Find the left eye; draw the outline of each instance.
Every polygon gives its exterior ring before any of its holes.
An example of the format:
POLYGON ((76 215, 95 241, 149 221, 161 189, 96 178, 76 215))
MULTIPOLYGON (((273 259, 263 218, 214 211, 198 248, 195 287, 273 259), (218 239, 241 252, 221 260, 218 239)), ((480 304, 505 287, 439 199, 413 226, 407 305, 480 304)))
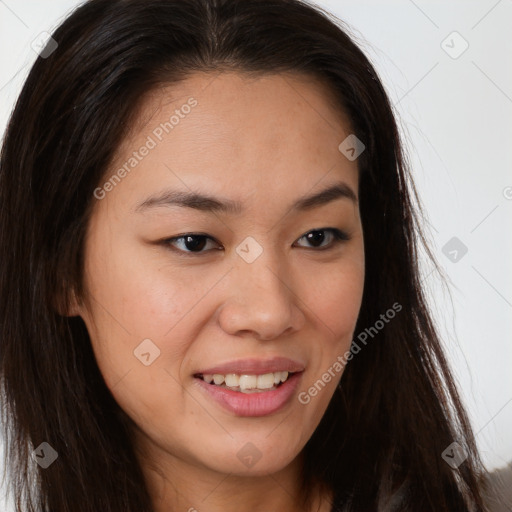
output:
POLYGON ((328 249, 344 241, 350 240, 348 234, 336 228, 319 228, 321 229, 316 229, 309 232, 300 238, 299 240, 306 239, 308 242, 313 244, 313 248, 320 248, 320 250, 328 249), (323 245, 321 244, 327 239, 328 243, 323 245), (329 236, 326 237, 324 233, 328 233, 329 236))
MULTIPOLYGON (((208 246, 208 242, 212 242, 216 245, 220 245, 214 239, 207 235, 201 234, 190 233, 181 236, 163 240, 162 243, 166 246, 181 253, 189 255, 195 254, 198 255, 208 251, 204 249, 208 246), (182 247, 175 247, 180 245, 182 247)), ((309 248, 313 249, 324 250, 328 249, 342 242, 350 239, 346 233, 336 228, 321 228, 310 231, 297 240, 306 239, 308 243, 313 244, 309 248)))

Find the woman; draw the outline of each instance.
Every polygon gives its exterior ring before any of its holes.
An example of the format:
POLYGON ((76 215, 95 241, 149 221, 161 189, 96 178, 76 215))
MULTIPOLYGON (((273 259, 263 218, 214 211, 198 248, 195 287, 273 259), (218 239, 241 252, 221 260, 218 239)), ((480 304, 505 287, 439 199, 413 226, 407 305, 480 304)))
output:
POLYGON ((8 462, 19 511, 96 511, 245 510, 358 511, 482 511, 480 459, 420 286, 417 253, 422 236, 413 202, 414 193, 389 100, 373 67, 336 20, 299 0, 91 0, 79 8, 57 29, 29 75, 8 126, 1 157, 1 374, 6 407, 8 462))

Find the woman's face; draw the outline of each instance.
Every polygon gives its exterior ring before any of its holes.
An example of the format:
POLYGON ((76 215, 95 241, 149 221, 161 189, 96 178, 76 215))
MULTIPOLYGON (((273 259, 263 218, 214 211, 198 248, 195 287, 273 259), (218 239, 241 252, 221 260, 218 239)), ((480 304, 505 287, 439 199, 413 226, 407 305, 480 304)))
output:
POLYGON ((143 106, 132 134, 125 140, 99 189, 86 240, 85 279, 88 306, 72 310, 85 320, 99 367, 116 401, 136 425, 136 443, 147 457, 162 464, 184 464, 226 474, 265 474, 280 471, 294 461, 318 425, 341 376, 339 359, 349 349, 361 303, 364 278, 364 247, 358 203, 358 161, 347 158, 337 147, 352 133, 347 118, 333 105, 328 91, 315 81, 291 75, 273 75, 255 79, 236 73, 194 74, 178 85, 155 91, 143 106), (316 199, 304 200, 332 187, 338 187, 316 199), (337 240, 336 230, 346 233, 348 240, 337 240), (186 198, 193 193, 210 199, 186 198))

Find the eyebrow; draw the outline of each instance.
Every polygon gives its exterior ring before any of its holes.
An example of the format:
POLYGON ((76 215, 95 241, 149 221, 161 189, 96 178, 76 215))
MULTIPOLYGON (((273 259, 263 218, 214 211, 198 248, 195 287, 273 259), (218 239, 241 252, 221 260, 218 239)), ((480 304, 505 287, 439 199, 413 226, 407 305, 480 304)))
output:
MULTIPOLYGON (((244 209, 242 203, 233 200, 217 198, 213 196, 196 192, 188 192, 173 190, 166 190, 158 194, 148 197, 135 208, 135 212, 144 212, 154 208, 176 206, 189 208, 212 213, 222 213, 234 215, 241 214, 244 209)), ((338 182, 318 192, 301 197, 291 205, 291 210, 299 212, 306 211, 325 205, 335 200, 342 199, 347 199, 357 204, 358 200, 353 190, 345 182, 338 182)))

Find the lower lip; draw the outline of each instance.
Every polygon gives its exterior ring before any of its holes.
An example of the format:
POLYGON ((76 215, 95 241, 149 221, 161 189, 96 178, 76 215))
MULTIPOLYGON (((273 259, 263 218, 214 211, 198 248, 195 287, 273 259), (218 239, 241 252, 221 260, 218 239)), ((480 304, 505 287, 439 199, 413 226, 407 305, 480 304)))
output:
POLYGON ((195 378, 201 388, 207 392, 209 397, 213 398, 217 403, 230 412, 238 416, 253 417, 270 415, 279 411, 288 403, 295 392, 300 380, 302 376, 302 371, 294 374, 290 377, 276 389, 263 392, 245 393, 235 391, 212 384, 209 384, 200 378, 195 378))

